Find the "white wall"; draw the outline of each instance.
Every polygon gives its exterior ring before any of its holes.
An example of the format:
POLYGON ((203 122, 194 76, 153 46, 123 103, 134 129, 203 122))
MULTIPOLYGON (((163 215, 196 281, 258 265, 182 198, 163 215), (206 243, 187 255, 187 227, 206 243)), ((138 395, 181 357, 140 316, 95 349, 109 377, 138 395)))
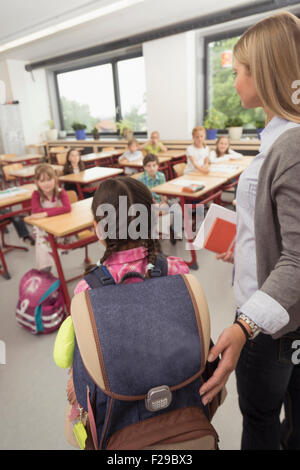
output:
POLYGON ((13 100, 13 96, 11 86, 9 74, 7 67, 7 62, 3 60, 1 61, 0 62, 0 80, 4 82, 6 91, 6 101, 11 101, 13 100))
POLYGON ((147 103, 148 127, 149 134, 153 130, 159 130, 162 139, 190 139, 192 129, 196 123, 196 72, 195 31, 177 35, 166 38, 153 41, 143 44, 143 54, 145 59, 146 77, 147 103))
POLYGON ((8 60, 6 62, 13 98, 13 100, 18 100, 20 104, 21 117, 24 131, 25 144, 27 145, 40 143, 44 138, 44 132, 47 128, 46 120, 51 119, 50 107, 47 84, 45 71, 42 69, 36 70, 31 74, 25 70, 26 61, 8 60))

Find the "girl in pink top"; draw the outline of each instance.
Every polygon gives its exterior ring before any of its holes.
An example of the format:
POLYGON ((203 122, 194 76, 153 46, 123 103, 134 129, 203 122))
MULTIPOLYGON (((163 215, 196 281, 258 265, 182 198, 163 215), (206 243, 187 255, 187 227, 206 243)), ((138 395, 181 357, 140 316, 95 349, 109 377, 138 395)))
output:
MULTIPOLYGON (((67 194, 65 190, 60 190, 58 186, 57 177, 55 172, 51 166, 47 164, 39 164, 35 170, 35 181, 37 186, 37 190, 33 192, 31 201, 32 219, 44 218, 63 214, 71 211, 71 205, 67 194)), ((33 231, 36 242, 36 265, 37 269, 42 270, 44 269, 49 270, 54 263, 48 238, 46 232, 36 227, 34 227, 33 231)))
MULTIPOLYGON (((104 254, 97 264, 105 265, 117 284, 127 272, 138 272, 147 277, 151 277, 151 270, 154 266, 156 256, 160 251, 159 241, 152 238, 153 211, 151 211, 153 199, 150 190, 141 182, 131 177, 122 176, 103 181, 95 193, 92 204, 92 210, 94 217, 94 227, 100 241, 105 248, 104 254), (130 230, 130 226, 140 218, 136 214, 123 218, 125 212, 130 213, 130 209, 136 204, 142 205, 145 209, 144 218, 138 227, 137 223, 135 232, 130 230), (119 211, 120 197, 125 197, 125 207, 119 211), (113 216, 107 215, 109 211, 108 206, 112 209, 113 216)), ((67 341, 62 332, 74 327, 69 316, 62 325, 59 331, 55 342, 54 357, 57 365, 66 368, 72 366, 73 357, 67 357, 70 350, 69 334, 67 341)), ((183 260, 177 257, 167 257, 168 275, 184 274, 189 273, 189 269, 183 260)), ((69 420, 73 421, 79 414, 78 404, 74 390, 71 367, 67 391, 68 399, 71 406, 69 420)), ((74 293, 78 294, 90 287, 84 279, 77 284, 74 293)), ((136 279, 130 279, 125 282, 136 282, 136 279)))

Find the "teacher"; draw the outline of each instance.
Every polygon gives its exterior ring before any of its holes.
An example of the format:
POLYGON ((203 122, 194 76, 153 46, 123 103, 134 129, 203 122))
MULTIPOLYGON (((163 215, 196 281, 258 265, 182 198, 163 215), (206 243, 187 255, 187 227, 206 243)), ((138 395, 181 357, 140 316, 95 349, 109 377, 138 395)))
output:
POLYGON ((247 30, 239 40, 234 49, 234 69, 236 76, 235 87, 245 108, 263 107, 267 117, 267 125, 261 135, 260 151, 251 164, 243 173, 239 181, 236 203, 237 219, 237 232, 234 256, 229 253, 219 254, 218 259, 235 263, 234 289, 236 301, 238 306, 235 323, 223 331, 216 344, 210 351, 209 360, 213 360, 221 353, 221 360, 214 374, 199 390, 204 403, 209 402, 224 385, 232 371, 236 369, 239 404, 243 418, 242 449, 279 449, 281 444, 284 449, 300 449, 300 238, 300 102, 299 98, 300 62, 300 19, 287 12, 282 12, 261 21, 247 30), (285 408, 285 421, 280 424, 280 413, 283 403, 285 408))

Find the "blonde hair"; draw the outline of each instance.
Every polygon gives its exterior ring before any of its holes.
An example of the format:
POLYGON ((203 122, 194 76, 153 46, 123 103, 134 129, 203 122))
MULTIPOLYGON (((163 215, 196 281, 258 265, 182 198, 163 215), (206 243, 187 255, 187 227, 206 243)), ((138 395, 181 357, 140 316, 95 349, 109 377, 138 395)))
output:
POLYGON ((222 139, 226 139, 228 142, 228 144, 227 153, 230 149, 230 141, 228 137, 226 136, 221 136, 217 139, 216 144, 216 148, 215 153, 216 151, 216 156, 219 157, 221 156, 221 153, 218 147, 219 143, 222 139))
MULTIPOLYGON (((295 81, 300 79, 300 20, 294 15, 288 12, 281 12, 260 21, 248 29, 242 36, 234 47, 234 56, 238 62, 244 65, 249 73, 253 78, 255 87, 259 98, 266 111, 293 122, 300 123, 300 105, 295 102, 297 101, 292 99, 294 91, 292 86, 295 81)), ((267 115, 267 122, 271 119, 267 115)))
POLYGON ((53 169, 51 165, 44 163, 40 163, 35 169, 35 179, 37 186, 38 191, 40 195, 42 201, 46 199, 44 194, 37 183, 44 174, 46 174, 49 178, 50 179, 54 179, 55 181, 54 194, 55 197, 58 197, 59 193, 59 188, 57 178, 57 176, 54 169, 53 169))
POLYGON ((192 133, 193 138, 195 134, 195 133, 199 131, 203 131, 205 134, 206 137, 206 129, 202 126, 197 126, 193 128, 192 133))

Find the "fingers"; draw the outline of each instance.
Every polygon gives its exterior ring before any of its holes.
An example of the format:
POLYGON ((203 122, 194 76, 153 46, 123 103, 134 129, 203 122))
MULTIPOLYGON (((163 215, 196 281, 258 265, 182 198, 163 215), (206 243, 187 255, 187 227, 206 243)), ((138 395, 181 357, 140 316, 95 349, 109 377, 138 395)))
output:
POLYGON ((219 377, 214 377, 214 374, 209 381, 204 385, 209 387, 208 389, 204 388, 204 392, 200 387, 200 393, 203 405, 207 406, 206 405, 211 402, 215 395, 219 393, 225 385, 227 382, 230 375, 230 372, 226 374, 219 377))

